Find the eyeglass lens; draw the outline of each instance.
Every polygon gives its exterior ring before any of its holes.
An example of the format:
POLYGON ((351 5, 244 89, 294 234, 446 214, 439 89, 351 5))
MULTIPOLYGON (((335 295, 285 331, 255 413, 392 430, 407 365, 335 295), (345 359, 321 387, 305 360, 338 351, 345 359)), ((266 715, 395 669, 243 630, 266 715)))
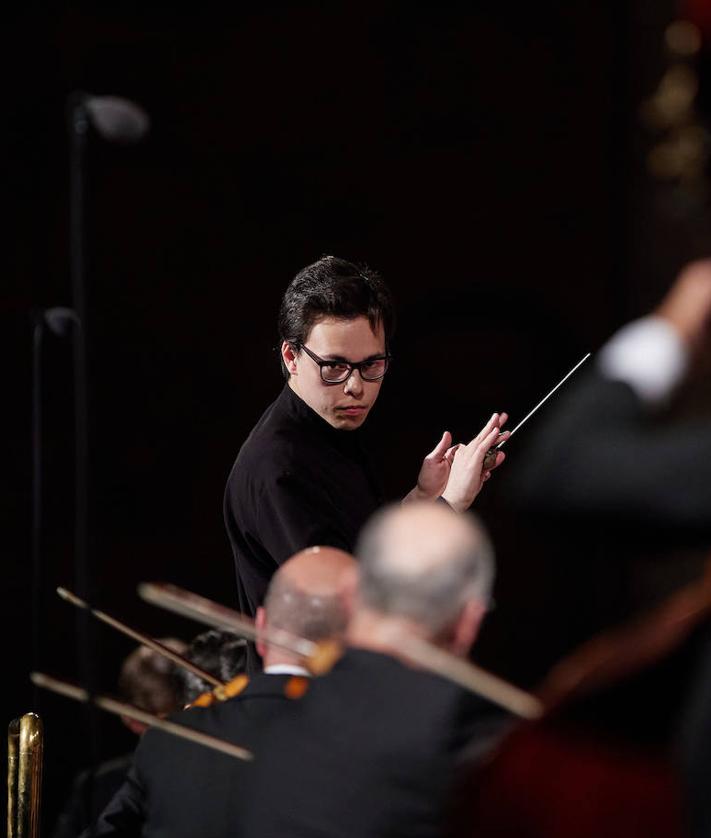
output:
MULTIPOLYGON (((329 383, 339 383, 348 379, 352 372, 351 366, 344 363, 332 362, 321 365, 321 373, 323 380, 329 383)), ((387 358, 379 358, 356 366, 359 370, 361 377, 367 381, 371 381, 378 380, 384 376, 387 368, 387 358)))

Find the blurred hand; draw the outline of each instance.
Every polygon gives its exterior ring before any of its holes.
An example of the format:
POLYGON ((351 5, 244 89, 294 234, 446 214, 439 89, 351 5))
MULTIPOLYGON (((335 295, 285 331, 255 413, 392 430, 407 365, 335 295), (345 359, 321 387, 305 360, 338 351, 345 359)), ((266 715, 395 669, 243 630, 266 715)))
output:
POLYGON ((508 418, 506 413, 499 414, 495 413, 480 432, 469 444, 456 446, 453 452, 448 482, 442 496, 456 511, 461 512, 469 508, 493 470, 502 464, 506 455, 502 450, 497 453, 495 463, 491 469, 483 469, 484 457, 489 449, 510 435, 503 431, 503 439, 498 438, 502 433, 501 428, 508 418))
POLYGON ((698 351, 711 336, 711 258, 689 263, 682 271, 655 313, 668 321, 692 351, 698 351))

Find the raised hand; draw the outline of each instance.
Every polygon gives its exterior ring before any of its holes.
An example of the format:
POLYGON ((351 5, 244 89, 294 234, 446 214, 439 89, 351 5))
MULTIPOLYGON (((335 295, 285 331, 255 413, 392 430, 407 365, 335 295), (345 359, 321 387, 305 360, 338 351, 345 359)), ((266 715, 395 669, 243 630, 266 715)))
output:
POLYGON ((692 351, 696 351, 706 344, 711 336, 711 259, 704 259, 690 263, 682 269, 677 279, 657 309, 657 315, 668 320, 692 351))
POLYGON ((418 475, 416 487, 406 496, 405 501, 416 500, 435 500, 442 494, 448 482, 452 460, 457 446, 452 446, 452 438, 449 432, 445 431, 440 441, 435 447, 424 459, 418 475))
POLYGON ((484 484, 490 477, 493 470, 502 464, 506 455, 502 450, 497 453, 495 462, 491 468, 484 468, 484 459, 488 450, 499 442, 508 437, 508 432, 502 432, 501 428, 508 418, 506 413, 499 414, 494 413, 482 430, 469 444, 456 446, 453 451, 448 482, 441 496, 457 511, 462 512, 469 508, 484 484))

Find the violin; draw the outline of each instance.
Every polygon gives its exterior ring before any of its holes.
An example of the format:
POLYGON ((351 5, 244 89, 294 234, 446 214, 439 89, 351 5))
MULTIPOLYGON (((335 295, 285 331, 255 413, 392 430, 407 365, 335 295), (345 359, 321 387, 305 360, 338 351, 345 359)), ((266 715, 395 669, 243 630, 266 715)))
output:
MULTIPOLYGON (((250 681, 246 674, 240 674, 225 684, 203 693, 196 698, 193 702, 187 705, 185 709, 189 709, 197 707, 204 708, 230 699, 242 693, 250 681)), ((306 676, 293 675, 284 683, 284 693, 287 698, 299 699, 308 691, 309 680, 306 676)))

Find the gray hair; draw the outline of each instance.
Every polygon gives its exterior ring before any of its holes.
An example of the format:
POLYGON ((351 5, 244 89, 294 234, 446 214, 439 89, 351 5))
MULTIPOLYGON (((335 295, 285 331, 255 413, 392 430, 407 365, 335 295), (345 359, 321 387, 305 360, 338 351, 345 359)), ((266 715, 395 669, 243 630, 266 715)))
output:
POLYGON ((489 601, 493 584, 495 565, 492 544, 482 524, 471 514, 458 515, 444 507, 437 513, 430 534, 436 536, 419 543, 416 538, 409 538, 410 545, 405 547, 392 526, 393 519, 406 517, 398 507, 390 507, 375 514, 362 530, 356 549, 356 556, 360 561, 359 597, 362 605, 383 614, 408 618, 425 628, 432 637, 454 623, 467 601, 475 599, 486 605, 489 601), (405 550, 411 551, 413 561, 409 562, 405 550))
POLYGON ((264 603, 270 627, 282 629, 314 642, 329 639, 344 633, 348 620, 346 603, 341 596, 333 594, 327 595, 310 593, 300 588, 283 573, 277 573, 272 579, 264 603))

